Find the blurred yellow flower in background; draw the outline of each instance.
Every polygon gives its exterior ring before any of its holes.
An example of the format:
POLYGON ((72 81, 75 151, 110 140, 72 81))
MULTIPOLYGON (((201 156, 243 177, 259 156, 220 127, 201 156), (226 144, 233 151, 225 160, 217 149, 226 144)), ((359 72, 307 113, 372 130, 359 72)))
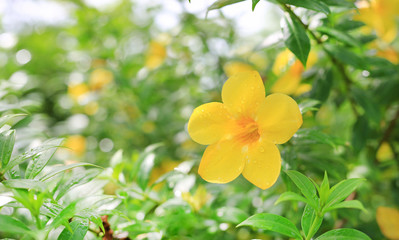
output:
POLYGON ((147 53, 146 59, 145 66, 151 70, 156 68, 160 66, 164 61, 167 55, 165 44, 161 42, 153 41, 151 43, 150 41, 149 47, 147 53))
POLYGON ((384 236, 392 240, 399 240, 399 212, 397 209, 388 207, 384 207, 380 206, 382 207, 378 207, 376 216, 377 222, 384 236))
POLYGON ((86 139, 84 136, 78 135, 72 135, 74 136, 69 136, 66 140, 64 144, 65 147, 69 149, 72 153, 78 156, 84 155, 82 154, 85 153, 86 149, 86 139))
POLYGON ((150 121, 145 121, 142 125, 142 131, 146 133, 151 133, 155 130, 156 126, 154 122, 150 121))
POLYGON ((238 61, 232 61, 227 63, 223 66, 223 68, 225 73, 227 77, 230 77, 235 74, 242 72, 250 71, 254 71, 254 68, 248 64, 238 61))
POLYGON ((358 2, 358 8, 356 11, 354 18, 357 20, 363 21, 366 25, 363 29, 366 31, 370 32, 374 29, 378 37, 387 43, 392 42, 397 36, 397 19, 399 15, 399 0, 375 0, 367 1, 363 0, 363 1, 358 2))
POLYGON ((93 70, 90 75, 89 81, 89 85, 92 90, 99 90, 101 89, 110 83, 113 82, 114 78, 113 73, 110 71, 106 69, 100 68, 93 70))
MULTIPOLYGON (((155 183, 161 176, 173 170, 181 163, 179 161, 175 161, 171 159, 167 158, 162 161, 159 166, 153 168, 149 179, 149 185, 151 185, 155 183)), ((161 185, 158 185, 154 187, 155 191, 159 189, 161 185)))
POLYGON ((379 49, 377 52, 377 56, 384 58, 388 60, 392 63, 394 64, 398 64, 399 62, 399 53, 395 49, 391 47, 388 47, 383 50, 379 49))
POLYGON ((393 152, 389 143, 385 142, 384 141, 378 149, 376 155, 377 160, 379 161, 383 161, 390 160, 394 158, 393 152))
POLYGON ((89 87, 84 83, 80 83, 78 84, 74 84, 68 85, 68 94, 70 98, 76 101, 78 101, 89 93, 89 87))
POLYGON ((265 89, 260 75, 255 71, 238 73, 230 77, 225 83, 222 90, 222 102, 213 102, 201 105, 194 110, 188 122, 188 132, 192 139, 198 143, 205 145, 209 145, 206 149, 200 162, 199 171, 200 176, 208 182, 217 183, 226 183, 232 181, 242 173, 244 177, 259 188, 264 189, 271 187, 276 181, 279 175, 281 167, 281 159, 279 151, 275 144, 281 144, 287 142, 299 128, 302 124, 302 116, 297 103, 289 96, 278 93, 265 97, 265 89))
MULTIPOLYGON (((305 70, 301 62, 297 60, 292 52, 286 49, 278 54, 272 69, 273 73, 278 76, 278 80, 274 84, 271 89, 271 92, 276 93, 282 93, 290 95, 299 95, 311 90, 311 84, 300 84, 301 80, 302 74, 305 70)), ((317 59, 317 54, 312 50, 309 54, 307 62, 307 67, 311 67, 316 63, 317 59)))
POLYGON ((186 192, 182 193, 182 199, 186 201, 191 206, 194 211, 198 212, 211 198, 211 196, 208 192, 207 194, 206 188, 202 185, 200 185, 196 190, 193 196, 190 192, 186 192))

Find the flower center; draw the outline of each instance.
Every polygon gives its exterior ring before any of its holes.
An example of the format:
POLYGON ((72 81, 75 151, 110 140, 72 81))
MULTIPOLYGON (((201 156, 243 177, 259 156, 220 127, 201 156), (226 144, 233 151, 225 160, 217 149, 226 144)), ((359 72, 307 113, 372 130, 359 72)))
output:
POLYGON ((237 121, 238 128, 238 130, 235 136, 235 139, 245 145, 258 141, 260 137, 258 130, 258 126, 256 122, 253 119, 249 118, 242 118, 237 121))

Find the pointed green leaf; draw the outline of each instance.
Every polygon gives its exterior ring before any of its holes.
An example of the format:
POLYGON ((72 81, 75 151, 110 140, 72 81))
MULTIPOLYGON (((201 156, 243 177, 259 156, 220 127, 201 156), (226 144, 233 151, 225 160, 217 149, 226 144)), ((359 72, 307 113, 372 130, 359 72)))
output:
POLYGON ((303 101, 299 104, 299 106, 300 110, 302 114, 303 114, 309 111, 316 111, 318 110, 320 105, 320 101, 313 99, 307 99, 303 101))
POLYGON ((338 229, 329 231, 316 238, 316 240, 371 240, 367 235, 357 230, 353 229, 348 229, 342 228, 344 229, 338 229))
POLYGON ((53 221, 50 225, 49 227, 52 228, 56 228, 65 222, 69 222, 67 221, 74 216, 76 212, 76 202, 72 202, 66 207, 55 217, 53 221))
POLYGON ((306 236, 310 235, 312 236, 317 232, 320 227, 323 220, 323 218, 321 217, 317 217, 317 214, 314 208, 313 209, 310 205, 306 205, 304 210, 303 213, 301 221, 301 226, 306 236), (315 226, 312 231, 313 232, 309 232, 314 221, 317 221, 313 224, 315 224, 315 226))
POLYGON ((243 0, 219 0, 215 1, 210 7, 208 7, 207 11, 209 12, 211 10, 219 9, 228 5, 234 4, 240 2, 245 1, 243 0))
POLYGON ((330 28, 325 26, 321 26, 316 29, 319 32, 329 36, 349 46, 356 47, 360 47, 361 45, 361 43, 359 42, 349 34, 334 28, 330 28))
POLYGON ((44 191, 46 188, 46 184, 38 180, 32 179, 10 179, 2 182, 4 185, 5 186, 9 188, 26 189, 33 189, 39 191, 44 191))
POLYGON ((329 207, 324 210, 324 212, 326 212, 341 208, 353 208, 361 210, 365 212, 367 212, 367 210, 366 210, 361 202, 357 200, 348 200, 350 201, 346 201, 340 202, 329 207))
POLYGON ((309 202, 309 203, 312 207, 317 208, 318 205, 317 200, 316 189, 312 182, 305 176, 302 174, 296 171, 292 170, 287 170, 286 173, 294 183, 300 190, 305 197, 309 202))
POLYGON ((67 170, 69 170, 78 167, 84 166, 88 166, 100 168, 102 167, 89 163, 74 163, 76 164, 71 164, 63 166, 59 166, 55 167, 47 174, 40 178, 40 181, 45 181, 58 174, 67 170))
POLYGON ((58 238, 58 240, 83 240, 88 230, 89 225, 88 222, 89 221, 79 221, 77 220, 70 223, 69 224, 72 231, 72 232, 67 229, 69 228, 65 228, 61 233, 58 238))
POLYGON ((300 195, 296 193, 292 192, 283 192, 285 193, 281 194, 277 201, 276 200, 275 205, 279 204, 280 202, 289 201, 299 201, 303 202, 308 203, 309 201, 300 195))
POLYGON ((32 236, 35 236, 34 232, 33 232, 22 222, 10 216, 6 215, 0 215, 0 233, 20 234, 28 234, 32 236))
POLYGON ((261 214, 256 214, 250 217, 238 225, 237 227, 245 226, 249 226, 262 229, 280 233, 286 236, 297 239, 302 239, 301 235, 299 231, 293 223, 288 219, 281 216, 272 214, 264 213, 259 213, 261 214))
POLYGON ((340 202, 349 196, 365 179, 355 178, 351 179, 343 180, 331 188, 331 192, 326 204, 327 208, 334 205, 339 202, 340 202))
POLYGON ((320 190, 319 193, 321 205, 325 205, 323 204, 326 203, 326 202, 329 196, 330 192, 329 182, 328 178, 327 171, 325 171, 324 178, 320 186, 320 190))
POLYGON ((8 163, 11 157, 15 141, 15 130, 10 130, 0 133, 0 169, 5 167, 8 163))
POLYGON ((312 10, 319 12, 325 13, 326 15, 330 13, 330 9, 329 8, 326 4, 321 1, 315 0, 299 0, 301 1, 295 0, 280 0, 280 2, 286 4, 304 8, 312 10))
POLYGON ((252 10, 253 12, 256 6, 260 0, 252 0, 252 10))
POLYGON ((301 61, 304 66, 306 66, 307 59, 311 48, 310 41, 307 35, 304 27, 295 19, 288 17, 290 16, 285 16, 285 23, 283 26, 283 32, 284 40, 285 44, 290 51, 301 61))

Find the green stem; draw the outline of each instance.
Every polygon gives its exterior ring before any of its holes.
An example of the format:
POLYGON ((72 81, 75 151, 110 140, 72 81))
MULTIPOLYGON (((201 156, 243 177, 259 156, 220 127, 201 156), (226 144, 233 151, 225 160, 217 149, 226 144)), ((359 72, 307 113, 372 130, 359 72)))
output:
POLYGON ((320 214, 317 214, 315 219, 314 219, 310 228, 307 235, 305 240, 310 240, 314 235, 317 231, 315 231, 315 230, 317 223, 322 217, 320 217, 320 214))

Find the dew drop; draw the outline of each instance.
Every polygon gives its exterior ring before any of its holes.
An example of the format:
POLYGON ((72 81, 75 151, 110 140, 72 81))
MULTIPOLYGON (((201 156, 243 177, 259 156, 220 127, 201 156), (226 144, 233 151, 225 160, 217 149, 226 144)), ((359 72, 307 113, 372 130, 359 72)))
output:
POLYGON ((259 151, 263 153, 265 151, 264 147, 261 147, 260 146, 259 151))

